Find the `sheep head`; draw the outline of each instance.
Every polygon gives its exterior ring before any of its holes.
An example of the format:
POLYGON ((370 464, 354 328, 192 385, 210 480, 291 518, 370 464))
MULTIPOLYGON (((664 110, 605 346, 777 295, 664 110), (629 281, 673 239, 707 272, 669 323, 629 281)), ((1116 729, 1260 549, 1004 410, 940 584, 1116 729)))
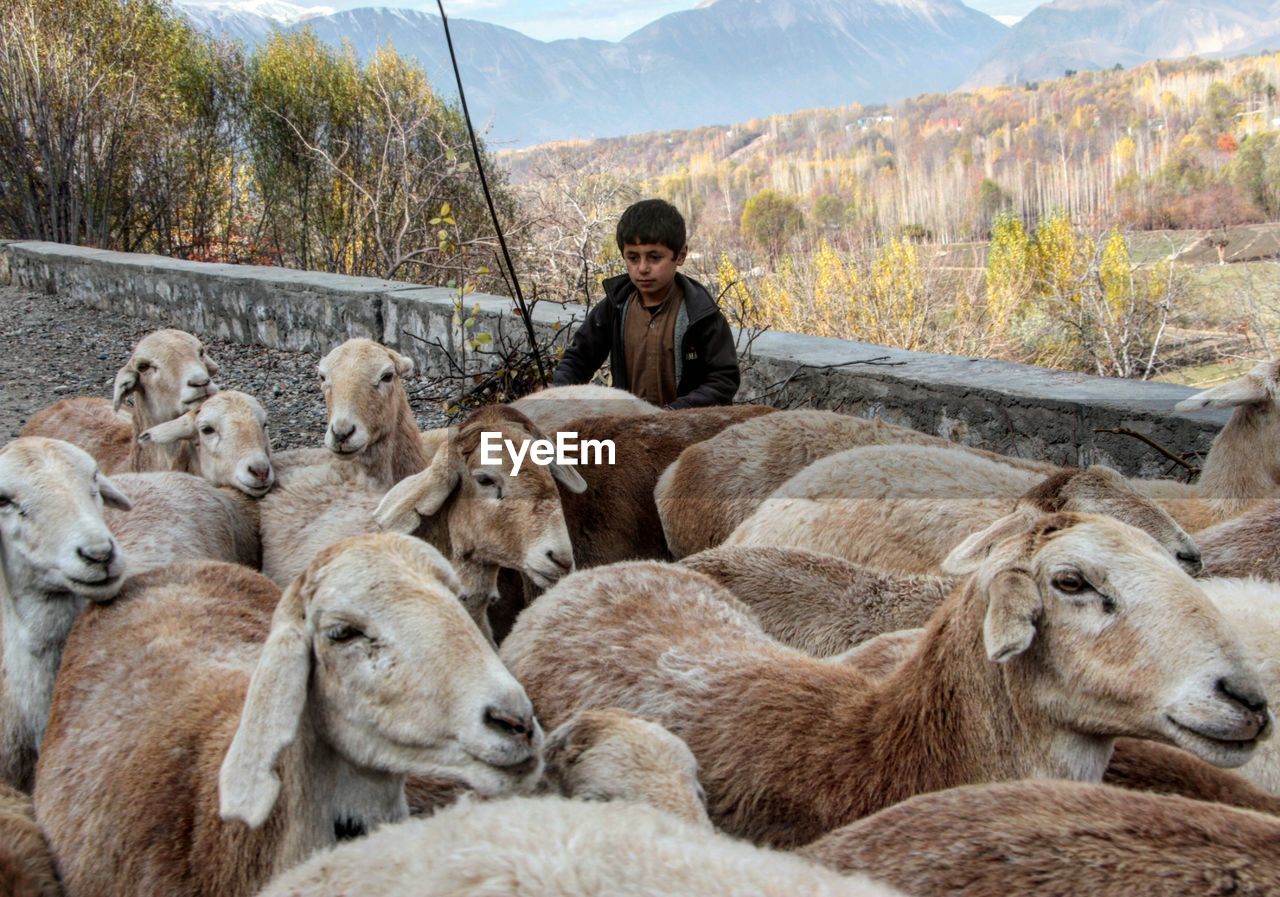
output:
POLYGON ((661 725, 616 708, 581 710, 547 736, 545 782, 563 796, 589 800, 641 802, 649 804, 710 831, 712 827, 706 812, 704 791, 699 783, 697 760, 684 742, 661 725))
POLYGON ((439 444, 427 469, 402 481, 385 495, 374 516, 385 530, 414 533, 428 521, 442 522, 447 530, 448 549, 463 581, 464 595, 482 610, 497 593, 497 569, 505 567, 523 572, 540 587, 548 587, 573 570, 573 550, 563 512, 557 481, 576 492, 585 489, 585 483, 573 468, 525 464, 516 476, 511 458, 503 451, 497 464, 482 464, 481 434, 489 431, 515 443, 547 437, 521 413, 502 405, 480 409, 453 434, 439 444))
POLYGON ((1018 505, 1027 507, 1030 515, 1063 511, 1106 515, 1145 531, 1166 549, 1188 573, 1196 576, 1203 568, 1200 550, 1192 537, 1154 500, 1136 490, 1128 480, 1113 469, 1103 466, 1092 466, 1084 469, 1068 469, 1049 477, 1021 497, 1018 505))
POLYGON ((275 478, 271 462, 266 412, 256 398, 237 391, 223 391, 206 400, 200 407, 139 434, 139 442, 166 445, 182 442, 187 443, 194 456, 193 471, 215 485, 235 488, 254 498, 259 498, 272 488, 275 478))
POLYGON ((113 482, 99 472, 95 461, 87 452, 67 442, 37 437, 18 438, 0 450, 0 554, 3 575, 12 593, 29 588, 45 594, 76 596, 99 602, 113 598, 122 584, 125 560, 103 517, 104 504, 128 511, 130 503, 113 482))
POLYGON ((972 574, 970 585, 986 598, 983 639, 988 658, 1004 665, 1010 686, 1058 725, 1089 737, 1127 735, 1171 742, 1219 766, 1239 766, 1249 758, 1259 740, 1269 737, 1272 724, 1260 678, 1230 627, 1203 591, 1150 535, 1106 516, 1059 513, 1032 517, 1022 509, 966 540, 952 552, 944 565, 949 572, 972 574))
POLYGON ((401 380, 413 372, 413 360, 369 339, 358 338, 349 340, 330 351, 321 361, 318 367, 328 416, 325 444, 330 451, 342 456, 358 455, 391 435, 405 418, 414 419, 401 380))
POLYGON ((448 562, 431 546, 400 534, 377 534, 346 539, 322 551, 282 597, 247 694, 239 726, 220 770, 221 817, 260 826, 272 812, 281 786, 275 767, 279 755, 295 738, 304 717, 314 725, 317 737, 348 763, 363 770, 458 779, 482 794, 493 796, 531 789, 541 771, 542 734, 528 697, 466 615, 458 600, 459 583, 448 562))
POLYGON ((185 331, 166 329, 147 334, 135 347, 127 363, 116 374, 113 396, 113 408, 118 411, 126 398, 132 398, 136 413, 145 427, 171 420, 191 409, 218 390, 212 379, 219 370, 218 365, 209 358, 201 341, 185 331))

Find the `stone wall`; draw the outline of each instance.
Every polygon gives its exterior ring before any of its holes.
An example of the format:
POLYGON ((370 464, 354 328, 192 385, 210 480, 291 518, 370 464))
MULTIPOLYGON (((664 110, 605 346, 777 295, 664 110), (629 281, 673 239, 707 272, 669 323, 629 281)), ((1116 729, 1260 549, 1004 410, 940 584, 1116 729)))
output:
MULTIPOLYGON (((1108 463, 1130 473, 1157 474, 1168 464, 1135 438, 1096 431, 1119 428, 1135 430, 1174 450, 1206 450, 1227 416, 1223 412, 1175 413, 1171 407, 1192 391, 1177 386, 1098 378, 994 361, 902 351, 858 342, 767 332, 756 339, 738 400, 763 400, 788 407, 826 407, 852 414, 879 417, 982 447, 1067 464, 1108 463)), ((343 339, 360 336, 375 338, 414 358, 423 370, 436 375, 448 370, 444 351, 454 351, 453 291, 399 282, 262 267, 209 264, 35 242, 0 242, 0 279, 59 295, 84 304, 207 335, 280 348, 324 352, 343 339)), ((468 309, 478 304, 475 330, 491 332, 523 326, 511 313, 513 302, 505 297, 472 294, 465 299, 468 309)), ((583 310, 543 302, 535 313, 535 326, 544 333, 556 326, 568 334, 583 310)))

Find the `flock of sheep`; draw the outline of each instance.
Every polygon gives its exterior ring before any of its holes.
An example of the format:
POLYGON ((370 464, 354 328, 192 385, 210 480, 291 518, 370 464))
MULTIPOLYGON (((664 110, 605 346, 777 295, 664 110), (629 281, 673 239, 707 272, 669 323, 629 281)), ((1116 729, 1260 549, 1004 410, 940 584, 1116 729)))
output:
POLYGON ((563 387, 481 410, 456 428, 419 432, 402 384, 413 361, 367 339, 340 344, 318 366, 328 420, 323 447, 271 454, 265 409, 250 395, 216 389, 217 366, 193 335, 164 329, 139 341, 108 399, 70 398, 40 411, 0 453, 0 703, 0 883, 17 895, 172 895, 822 895, 1280 895, 1280 767, 1266 695, 1280 687, 1280 362, 1182 403, 1235 409, 1194 484, 1126 478, 1107 468, 1067 469, 964 447, 908 428, 821 411, 742 406, 666 412, 606 387, 563 387), (481 433, 520 443, 559 431, 615 442, 615 465, 481 464, 481 433))

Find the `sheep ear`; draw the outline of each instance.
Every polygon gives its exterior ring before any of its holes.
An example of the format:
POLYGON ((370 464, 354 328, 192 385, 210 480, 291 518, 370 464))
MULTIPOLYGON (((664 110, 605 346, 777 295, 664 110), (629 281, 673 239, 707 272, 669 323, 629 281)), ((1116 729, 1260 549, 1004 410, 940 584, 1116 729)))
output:
POLYGON ((1264 371, 1254 370, 1241 378, 1201 392, 1181 401, 1175 405, 1175 410, 1182 412, 1200 409, 1207 407, 1227 408, 1264 401, 1270 398, 1264 371))
POLYGON ((113 411, 119 411, 125 399, 137 389, 139 384, 139 374, 130 363, 118 371, 114 381, 113 400, 113 411))
POLYGON ((417 529, 421 518, 435 515, 461 483, 461 473, 454 462, 452 439, 444 441, 438 448, 430 464, 425 470, 401 481, 384 496, 374 512, 374 519, 386 532, 411 533, 417 529))
POLYGON ((576 714, 571 718, 563 723, 547 736, 544 746, 544 780, 557 791, 568 796, 566 790, 567 785, 561 775, 575 764, 584 751, 588 740, 582 737, 582 719, 576 714))
POLYGON ((1042 606, 1039 590, 1034 580, 1023 570, 1002 570, 993 577, 988 587, 988 608, 983 627, 984 644, 989 658, 996 663, 1005 663, 1027 650, 1033 642, 1036 631, 1035 624, 1042 606))
POLYGON ((276 802, 282 784, 274 769, 278 756, 294 740, 306 700, 311 661, 309 630, 305 618, 305 608, 314 590, 313 579, 318 566, 314 565, 286 590, 273 615, 271 629, 250 682, 239 725, 221 767, 219 780, 220 814, 223 820, 241 820, 254 829, 264 823, 276 802))
POLYGON ((132 510, 131 500, 123 493, 115 483, 105 476, 99 473, 96 478, 97 487, 105 505, 124 511, 132 510))
POLYGON ((387 351, 394 363, 397 374, 401 377, 405 377, 413 373, 415 366, 413 359, 399 353, 394 350, 388 348, 387 351))
POLYGON ((168 445, 179 441, 193 439, 196 434, 196 411, 191 411, 172 420, 157 425, 139 434, 138 439, 140 443, 154 442, 159 445, 168 445))
POLYGON ((208 373, 211 378, 219 373, 220 367, 212 358, 202 352, 202 359, 204 362, 208 373))
POLYGON ((997 520, 987 528, 968 537, 953 549, 942 562, 941 569, 944 573, 952 575, 964 575, 974 572, 988 559, 993 549, 999 544, 1024 532, 1029 531, 1032 523, 1039 515, 1033 508, 1021 506, 1008 515, 997 520))

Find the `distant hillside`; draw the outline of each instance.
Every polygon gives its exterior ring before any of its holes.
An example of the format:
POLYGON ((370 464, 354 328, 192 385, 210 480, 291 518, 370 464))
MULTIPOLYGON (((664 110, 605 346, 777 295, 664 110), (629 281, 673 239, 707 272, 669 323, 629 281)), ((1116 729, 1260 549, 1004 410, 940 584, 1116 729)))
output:
POLYGON ((1106 69, 1118 65, 1129 67, 1149 60, 1193 56, 1227 56, 1280 47, 1280 2, 1276 0, 1054 0, 1038 7, 1014 25, 979 67, 965 80, 967 88, 993 84, 1014 84, 1062 76, 1066 70, 1106 69))
POLYGON ((1080 222, 1121 222, 1138 227, 1212 227, 1215 214, 1231 224, 1273 218, 1280 204, 1280 54, 1218 62, 1194 59, 1148 64, 1122 71, 1086 72, 1033 85, 985 88, 970 93, 927 94, 887 106, 848 106, 744 120, 732 125, 639 134, 622 138, 557 144, 500 154, 516 183, 526 182, 548 158, 564 169, 604 171, 643 190, 668 196, 714 233, 735 234, 745 200, 765 189, 794 196, 812 225, 837 230, 850 227, 884 236, 904 228, 943 242, 985 238, 993 213, 1010 207, 1030 220, 1059 208, 1080 222))
MULTIPOLYGON (((493 142, 522 145, 557 139, 615 135, 724 122, 818 106, 882 102, 922 92, 953 89, 1008 31, 1004 25, 956 0, 712 0, 694 9, 665 16, 618 42, 583 40, 538 41, 504 27, 450 17, 463 77, 475 117, 490 125, 493 142)), ((331 45, 348 41, 362 57, 390 40, 399 52, 422 61, 433 80, 449 93, 453 80, 439 18, 423 11, 362 7, 283 27, 308 27, 331 45)), ((246 3, 241 12, 183 7, 198 27, 253 44, 269 32, 273 22, 246 3)))

